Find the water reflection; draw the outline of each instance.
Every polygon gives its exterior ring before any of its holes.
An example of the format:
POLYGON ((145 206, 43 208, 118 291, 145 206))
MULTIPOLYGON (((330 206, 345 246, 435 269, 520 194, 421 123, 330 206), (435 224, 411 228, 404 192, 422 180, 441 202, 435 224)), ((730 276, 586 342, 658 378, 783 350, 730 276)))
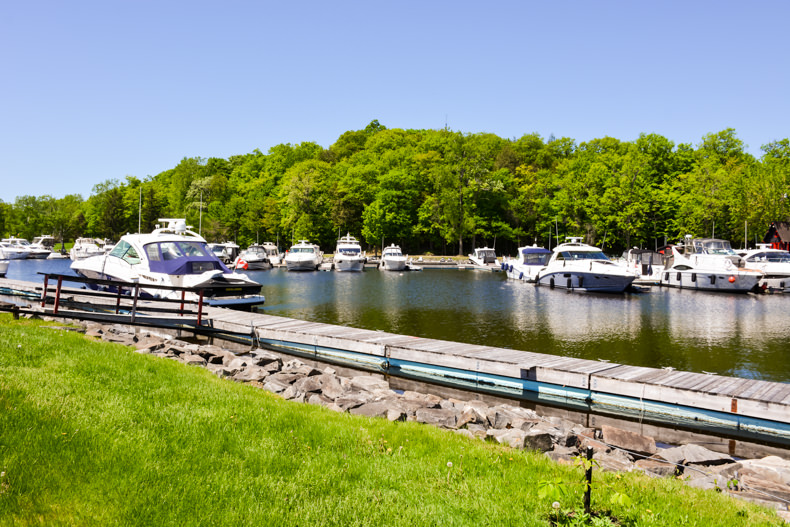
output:
MULTIPOLYGON (((288 317, 410 335, 652 367, 665 367, 790 382, 790 363, 785 352, 790 333, 785 314, 790 304, 790 295, 732 295, 656 288, 645 294, 613 295, 573 293, 506 280, 502 273, 447 270, 426 270, 422 272, 385 272, 370 268, 361 273, 316 272, 290 273, 281 268, 267 271, 245 273, 262 284, 266 301, 265 312, 288 317)), ((69 263, 46 261, 12 261, 8 277, 41 281, 37 273, 57 266, 66 270, 69 263)))

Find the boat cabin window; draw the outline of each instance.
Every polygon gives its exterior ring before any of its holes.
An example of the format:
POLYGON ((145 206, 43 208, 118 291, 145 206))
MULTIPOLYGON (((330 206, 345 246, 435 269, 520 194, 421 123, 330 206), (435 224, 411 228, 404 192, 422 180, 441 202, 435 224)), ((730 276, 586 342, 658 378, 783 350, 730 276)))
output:
POLYGON ((314 253, 314 248, 312 247, 295 247, 291 249, 292 254, 293 253, 308 253, 306 254, 314 253))
POLYGON ((111 256, 114 256, 122 259, 131 265, 139 264, 141 260, 135 248, 127 242, 122 240, 117 244, 110 253, 111 256))
POLYGON ((774 252, 763 252, 752 255, 745 260, 748 262, 758 262, 781 263, 790 263, 790 253, 774 252))
POLYGON ((523 256, 523 264, 528 265, 546 265, 550 259, 551 253, 524 253, 523 256))
POLYGON ((351 256, 359 255, 361 251, 360 248, 343 248, 338 251, 340 254, 347 255, 353 255, 351 256))
POLYGON ((386 249, 385 252, 386 255, 393 256, 402 256, 402 252, 400 250, 396 249, 386 249))
POLYGON ((602 251, 561 251, 557 256, 556 260, 609 260, 602 251))

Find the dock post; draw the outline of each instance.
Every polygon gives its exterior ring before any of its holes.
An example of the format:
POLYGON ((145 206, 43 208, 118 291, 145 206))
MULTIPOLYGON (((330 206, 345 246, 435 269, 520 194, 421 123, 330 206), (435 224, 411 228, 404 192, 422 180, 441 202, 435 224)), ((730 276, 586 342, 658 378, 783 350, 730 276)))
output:
POLYGON ((61 294, 62 278, 60 275, 58 278, 56 292, 53 314, 58 314, 60 295, 61 294))
POLYGON ((181 295, 181 300, 180 307, 179 316, 183 316, 184 309, 185 295, 186 291, 184 290, 182 290, 181 295))
POLYGON ((132 308, 131 317, 131 323, 134 324, 135 322, 136 313, 140 287, 138 280, 135 280, 135 291, 132 308))
POLYGON ((48 286, 48 281, 49 275, 45 273, 44 278, 44 284, 42 292, 41 303, 41 307, 44 308, 46 303, 46 299, 48 286))
POLYGON ((199 292, 198 312, 197 317, 197 321, 196 325, 201 327, 202 323, 202 311, 204 294, 204 290, 202 288, 199 292))

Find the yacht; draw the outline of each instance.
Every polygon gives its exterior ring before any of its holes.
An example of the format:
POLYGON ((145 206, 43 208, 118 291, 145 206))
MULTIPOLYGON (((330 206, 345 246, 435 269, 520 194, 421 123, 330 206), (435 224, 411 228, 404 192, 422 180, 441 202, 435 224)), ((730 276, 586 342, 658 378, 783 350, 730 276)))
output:
POLYGON ((319 246, 310 243, 305 240, 300 240, 297 244, 292 246, 284 259, 288 271, 310 271, 317 270, 323 261, 323 255, 320 250, 319 246))
POLYGON ((790 252, 772 248, 772 244, 764 243, 758 243, 756 249, 738 252, 745 262, 745 267, 762 271, 765 274, 758 284, 760 288, 766 291, 777 292, 790 292, 790 252))
POLYGON ((9 266, 10 261, 6 256, 2 248, 0 246, 0 278, 5 277, 9 266))
POLYGON ((51 259, 64 258, 66 257, 65 252, 60 252, 55 249, 56 241, 54 237, 50 235, 42 235, 34 238, 30 245, 34 249, 48 252, 46 258, 51 259))
POLYGON ((718 239, 694 239, 688 234, 682 244, 669 246, 672 254, 668 254, 660 282, 662 286, 676 287, 685 289, 745 293, 758 290, 758 285, 765 275, 762 271, 746 267, 746 262, 732 249, 729 241, 718 239))
POLYGON ((0 248, 4 252, 6 259, 26 259, 30 253, 29 249, 20 245, 13 243, 9 242, 10 239, 5 239, 0 242, 0 248))
POLYGON ((283 256, 280 252, 278 246, 272 242, 268 241, 263 243, 263 247, 272 266, 277 265, 281 265, 283 262, 283 256))
POLYGON ((239 253, 235 260, 234 265, 235 269, 243 268, 247 270, 259 270, 270 269, 272 266, 271 262, 264 246, 256 244, 254 244, 239 253))
POLYGON ((495 251, 493 248, 484 247, 474 249, 474 253, 468 255, 470 262, 479 266, 498 266, 499 264, 497 261, 495 251))
POLYGON ((77 238, 74 244, 70 250, 69 255, 72 261, 76 261, 94 256, 105 254, 105 243, 103 240, 92 238, 85 237, 81 238, 77 238))
MULTIPOLYGON (((182 292, 177 290, 145 289, 145 284, 202 289, 203 301, 212 306, 248 309, 264 303, 264 297, 260 295, 261 285, 243 275, 233 273, 210 251, 204 238, 189 229, 184 219, 158 219, 165 223, 164 227, 157 226, 151 234, 128 234, 122 237, 110 253, 104 253, 72 262, 71 269, 87 278, 116 280, 124 282, 137 282, 141 284, 141 297, 152 298, 181 299, 182 292)), ((198 293, 189 292, 184 296, 190 300, 198 300, 198 293)))
POLYGON ((659 284, 664 268, 664 256, 663 251, 667 251, 667 248, 663 248, 658 251, 634 248, 623 252, 622 263, 628 268, 633 270, 637 276, 634 281, 634 284, 644 285, 659 284))
POLYGON ((222 243, 209 243, 208 246, 215 256, 224 263, 228 264, 235 261, 239 253, 239 246, 232 242, 226 242, 222 243))
POLYGON ((400 247, 394 244, 392 244, 385 248, 382 253, 380 268, 383 270, 394 271, 401 271, 405 270, 407 263, 407 257, 403 255, 400 247))
POLYGON ((629 288, 636 277, 634 273, 622 266, 616 264, 607 258, 599 248, 582 243, 580 237, 570 237, 563 243, 554 248, 551 257, 544 270, 540 272, 537 278, 538 285, 590 292, 622 293, 629 288))
POLYGON ((361 247, 357 239, 347 233, 347 235, 340 238, 337 242, 334 258, 334 268, 338 271, 363 271, 366 259, 365 252, 361 250, 361 247))
POLYGON ((33 246, 27 239, 12 237, 7 239, 3 239, 2 241, 18 248, 27 253, 26 258, 29 259, 46 259, 51 252, 51 250, 40 246, 33 246))
POLYGON ((532 283, 536 282, 539 275, 546 267, 552 254, 550 250, 535 245, 522 247, 518 249, 518 257, 509 259, 504 261, 501 266, 509 278, 520 280, 532 283))

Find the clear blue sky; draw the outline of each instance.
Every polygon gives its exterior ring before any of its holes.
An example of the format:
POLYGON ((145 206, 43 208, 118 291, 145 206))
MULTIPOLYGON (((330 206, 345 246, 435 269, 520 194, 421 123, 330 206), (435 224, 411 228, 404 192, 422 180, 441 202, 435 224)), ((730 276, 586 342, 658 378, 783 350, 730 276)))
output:
POLYGON ((488 2, 446 1, 350 2, 345 0, 305 2, 7 0, 0 4, 0 199, 9 202, 22 195, 90 195, 93 185, 111 179, 152 176, 175 166, 183 157, 227 157, 281 144, 312 141, 328 148, 344 131, 362 129, 375 118, 388 128, 449 129, 468 133, 489 132, 512 139, 532 132, 583 141, 606 136, 631 141, 643 133, 660 133, 675 143, 698 144, 704 135, 731 127, 758 158, 763 144, 790 136, 790 1, 516 1, 488 2))

